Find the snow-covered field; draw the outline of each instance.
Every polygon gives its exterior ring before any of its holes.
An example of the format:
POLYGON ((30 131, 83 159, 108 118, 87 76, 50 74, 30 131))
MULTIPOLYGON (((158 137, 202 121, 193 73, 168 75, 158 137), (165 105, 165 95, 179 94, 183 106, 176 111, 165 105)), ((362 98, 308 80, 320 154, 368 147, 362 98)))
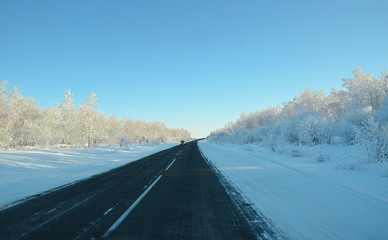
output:
POLYGON ((257 211, 267 218, 278 229, 288 238, 295 239, 388 239, 388 163, 363 164, 367 158, 359 146, 324 145, 313 147, 284 146, 282 154, 274 153, 267 149, 256 145, 239 145, 215 143, 200 141, 199 146, 204 156, 237 188, 247 201, 253 203, 257 211))
POLYGON ((123 148, 116 146, 112 146, 78 149, 65 149, 61 148, 55 149, 25 150, 6 151, 0 152, 0 210, 14 201, 58 187, 117 167, 146 156, 177 145, 176 143, 166 143, 164 144, 153 144, 133 145, 129 148, 123 148))

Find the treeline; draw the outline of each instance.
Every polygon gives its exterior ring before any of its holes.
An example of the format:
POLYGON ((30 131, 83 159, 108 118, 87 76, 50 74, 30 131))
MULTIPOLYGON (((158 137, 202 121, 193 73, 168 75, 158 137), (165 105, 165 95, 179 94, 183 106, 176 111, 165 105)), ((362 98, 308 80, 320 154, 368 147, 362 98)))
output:
POLYGON ((79 147, 92 146, 98 144, 118 144, 157 142, 177 141, 190 138, 189 132, 182 129, 171 129, 166 127, 164 123, 160 122, 146 122, 142 120, 120 120, 113 116, 109 117, 105 116, 97 110, 97 98, 94 93, 90 94, 86 102, 82 103, 78 108, 75 107, 71 91, 67 90, 64 95, 64 103, 53 108, 45 109, 37 106, 35 99, 22 96, 20 90, 14 87, 12 91, 7 91, 6 81, 0 82, 0 148, 4 149, 29 146, 34 147, 51 147, 55 146, 70 147, 79 147))
POLYGON ((356 67, 353 79, 343 79, 344 90, 332 89, 329 95, 322 91, 307 89, 298 96, 281 107, 274 107, 259 111, 241 115, 236 121, 228 123, 225 128, 212 132, 208 138, 210 141, 242 143, 251 143, 260 142, 276 151, 281 144, 288 143, 298 145, 337 144, 359 144, 365 147, 371 162, 384 162, 388 161, 388 71, 383 71, 379 79, 367 73, 356 67))

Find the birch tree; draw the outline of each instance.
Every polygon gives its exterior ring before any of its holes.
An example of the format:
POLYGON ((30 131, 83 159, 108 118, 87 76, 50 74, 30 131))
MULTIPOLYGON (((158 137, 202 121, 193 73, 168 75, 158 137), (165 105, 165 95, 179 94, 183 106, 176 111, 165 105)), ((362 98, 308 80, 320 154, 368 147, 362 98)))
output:
POLYGON ((88 97, 87 101, 80 105, 78 120, 78 132, 81 142, 89 147, 94 144, 97 136, 97 130, 96 126, 97 114, 96 110, 97 106, 97 97, 95 93, 91 93, 88 97))
POLYGON ((70 90, 67 90, 64 95, 64 102, 60 107, 61 113, 61 117, 60 128, 62 136, 62 144, 69 145, 74 144, 74 140, 76 139, 76 112, 75 107, 73 103, 74 100, 70 90))

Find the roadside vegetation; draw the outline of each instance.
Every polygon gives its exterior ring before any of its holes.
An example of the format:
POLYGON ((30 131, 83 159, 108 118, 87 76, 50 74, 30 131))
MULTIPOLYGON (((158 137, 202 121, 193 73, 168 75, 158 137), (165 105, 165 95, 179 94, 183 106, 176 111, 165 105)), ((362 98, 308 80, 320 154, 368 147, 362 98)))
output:
POLYGON ((38 106, 36 100, 32 98, 22 96, 21 91, 15 87, 10 91, 7 90, 7 81, 0 82, 0 149, 6 149, 24 147, 88 147, 100 144, 119 144, 121 146, 133 143, 163 142, 176 141, 190 138, 189 132, 182 129, 175 129, 167 128, 165 124, 161 122, 146 122, 142 120, 134 120, 132 119, 120 120, 113 116, 105 116, 97 110, 97 96, 92 92, 86 101, 76 108, 71 91, 67 90, 64 95, 64 102, 56 107, 45 109, 38 106))
MULTIPOLYGON (((211 133, 207 140, 215 142, 225 142, 242 144, 251 143, 259 143, 270 148, 273 152, 281 152, 283 145, 304 146, 311 146, 327 144, 346 145, 357 145, 362 146, 368 156, 367 162, 388 162, 388 71, 383 71, 380 77, 376 79, 373 75, 364 73, 361 69, 355 68, 353 79, 343 79, 343 90, 332 89, 329 94, 322 91, 307 89, 291 101, 287 102, 281 107, 273 107, 260 111, 242 114, 240 118, 227 124, 225 128, 217 130, 211 133)), ((296 148, 292 151, 296 158, 302 154, 296 148)), ((326 161, 325 155, 318 160, 326 161)))

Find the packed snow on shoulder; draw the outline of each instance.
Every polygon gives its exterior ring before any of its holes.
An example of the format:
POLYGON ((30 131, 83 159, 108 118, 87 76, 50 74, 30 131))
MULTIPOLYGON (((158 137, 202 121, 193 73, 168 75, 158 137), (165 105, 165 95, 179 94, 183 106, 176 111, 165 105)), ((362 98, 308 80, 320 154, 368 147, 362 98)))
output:
POLYGON ((282 154, 272 152, 256 144, 238 145, 200 141, 199 146, 204 156, 239 190, 246 200, 254 205, 258 213, 263 215, 288 238, 293 239, 388 239, 388 163, 374 163, 365 164, 367 157, 360 146, 323 145, 312 147, 302 147, 294 146, 284 147, 282 154))
POLYGON ((129 148, 124 148, 116 146, 111 146, 77 149, 65 149, 61 148, 55 149, 28 150, 0 151, 0 190, 1 194, 0 203, 0 209, 7 207, 13 202, 54 188, 104 172, 160 151, 173 147, 176 143, 166 143, 164 144, 145 144, 133 145, 129 148))

